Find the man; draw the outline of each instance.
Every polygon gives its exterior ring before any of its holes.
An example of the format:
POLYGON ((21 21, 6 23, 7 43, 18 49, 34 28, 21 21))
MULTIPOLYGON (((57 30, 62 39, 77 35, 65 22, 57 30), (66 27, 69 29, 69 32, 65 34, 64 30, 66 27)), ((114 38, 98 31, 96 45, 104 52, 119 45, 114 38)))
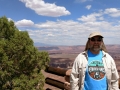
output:
POLYGON ((89 35, 84 52, 80 53, 76 58, 73 65, 72 70, 70 77, 70 84, 71 90, 119 90, 118 83, 119 77, 114 60, 113 59, 107 52, 106 48, 103 41, 103 37, 100 32, 94 32, 89 35))

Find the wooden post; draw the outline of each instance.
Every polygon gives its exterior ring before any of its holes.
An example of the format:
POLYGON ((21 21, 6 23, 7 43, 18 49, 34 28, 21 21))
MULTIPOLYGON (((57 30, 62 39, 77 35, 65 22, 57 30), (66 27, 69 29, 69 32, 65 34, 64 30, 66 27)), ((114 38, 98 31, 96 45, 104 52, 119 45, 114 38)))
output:
POLYGON ((64 83, 60 81, 52 79, 47 77, 45 80, 46 83, 50 85, 54 86, 61 89, 64 89, 64 83))
POLYGON ((66 74, 67 69, 58 68, 52 67, 48 66, 50 67, 47 67, 45 71, 49 73, 55 74, 61 76, 65 76, 66 74))

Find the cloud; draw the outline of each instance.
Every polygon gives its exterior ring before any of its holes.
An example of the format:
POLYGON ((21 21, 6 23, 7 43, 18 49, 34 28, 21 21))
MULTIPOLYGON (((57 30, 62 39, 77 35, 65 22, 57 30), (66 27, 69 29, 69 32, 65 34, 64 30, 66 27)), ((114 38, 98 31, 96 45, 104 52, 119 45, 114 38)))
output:
POLYGON ((91 7, 91 5, 87 5, 86 8, 89 10, 91 7))
POLYGON ((82 16, 79 18, 77 19, 84 22, 92 22, 97 20, 98 18, 96 17, 99 17, 101 19, 102 14, 100 13, 93 13, 91 14, 86 16, 82 16))
POLYGON ((89 1, 94 1, 92 0, 75 0, 76 3, 83 3, 89 1))
POLYGON ((88 0, 76 0, 76 2, 86 2, 88 0))
POLYGON ((120 17, 120 9, 114 8, 107 8, 109 9, 105 9, 104 13, 107 14, 108 14, 112 17, 120 17))
POLYGON ((54 36, 54 35, 50 33, 46 36, 54 36))
POLYGON ((59 21, 49 21, 42 23, 38 24, 39 26, 37 30, 27 30, 29 33, 32 39, 36 42, 40 42, 49 44, 62 45, 60 44, 65 45, 76 45, 85 44, 88 37, 87 36, 93 31, 98 31, 102 32, 103 36, 105 36, 105 40, 107 44, 111 43, 107 41, 111 38, 111 41, 114 41, 114 43, 119 43, 117 42, 112 38, 114 37, 119 38, 120 33, 118 33, 119 31, 120 26, 119 24, 115 26, 110 22, 104 21, 85 22, 69 21, 71 20, 65 21, 61 20, 59 21), (51 26, 49 29, 48 26, 51 26), (44 29, 43 27, 42 25, 44 25, 44 29))
POLYGON ((34 21, 33 23, 31 20, 22 19, 24 20, 22 20, 15 22, 15 25, 19 27, 30 27, 34 25, 34 21))
MULTIPOLYGON (((86 16, 84 16, 84 15, 77 19, 84 22, 93 22, 94 20, 94 22, 99 20, 103 21, 101 20, 104 20, 105 15, 107 15, 111 17, 120 17, 120 10, 115 8, 108 8, 104 10, 100 10, 97 14, 97 11, 96 13, 92 13, 86 16)), ((106 20, 107 20, 107 19, 106 18, 106 20)))
POLYGON ((73 27, 79 24, 77 23, 79 22, 75 22, 71 20, 64 21, 62 20, 58 20, 56 21, 48 21, 44 23, 36 24, 34 25, 38 28, 47 29, 52 29, 53 31, 57 31, 57 32, 62 30, 63 31, 68 31, 75 28, 73 27))
MULTIPOLYGON (((27 30, 30 36, 33 40, 35 42, 39 42, 48 44, 61 45, 85 45, 85 44, 90 33, 94 31, 98 31, 102 32, 103 36, 105 37, 104 40, 106 44, 111 44, 111 40, 113 44, 119 44, 120 40, 120 32, 119 34, 120 26, 120 21, 116 20, 112 21, 108 21, 110 20, 103 15, 107 15, 106 14, 110 15, 111 12, 105 12, 110 9, 106 9, 96 13, 92 13, 88 15, 80 16, 82 17, 78 18, 78 21, 70 20, 64 20, 48 21, 41 23, 34 23, 35 30, 29 28, 31 27, 27 27, 26 32, 27 30), (116 40, 117 38, 117 42, 116 40)), ((21 23, 23 23, 24 20, 21 20, 21 23)), ((113 17, 112 17, 110 18, 115 18, 113 17)), ((112 9, 111 11, 113 12, 112 9)), ((19 20, 18 22, 20 22, 19 20)), ((19 25, 18 23, 17 25, 19 25)))
POLYGON ((34 40, 36 42, 40 42, 52 44, 54 43, 55 44, 62 45, 60 44, 67 45, 75 45, 79 43, 80 44, 85 44, 86 39, 90 32, 95 31, 99 31, 103 32, 104 30, 104 33, 103 34, 107 37, 111 36, 111 37, 114 35, 110 35, 108 32, 107 35, 104 34, 106 34, 106 30, 108 30, 114 34, 115 34, 115 31, 118 31, 120 27, 120 26, 114 26, 110 23, 106 21, 102 21, 96 22, 98 21, 91 22, 93 21, 85 22, 78 22, 70 20, 66 21, 60 20, 56 21, 49 21, 42 23, 36 25, 38 25, 37 28, 39 29, 35 30, 28 30, 29 33, 34 40), (49 28, 47 27, 50 26, 49 28))
POLYGON ((9 22, 10 21, 14 21, 10 18, 7 18, 9 22))
POLYGON ((54 17, 58 17, 68 15, 72 14, 68 11, 68 9, 67 11, 65 7, 55 5, 55 3, 51 4, 52 3, 45 3, 44 0, 19 0, 24 3, 25 3, 25 6, 35 11, 38 15, 47 16, 54 17))

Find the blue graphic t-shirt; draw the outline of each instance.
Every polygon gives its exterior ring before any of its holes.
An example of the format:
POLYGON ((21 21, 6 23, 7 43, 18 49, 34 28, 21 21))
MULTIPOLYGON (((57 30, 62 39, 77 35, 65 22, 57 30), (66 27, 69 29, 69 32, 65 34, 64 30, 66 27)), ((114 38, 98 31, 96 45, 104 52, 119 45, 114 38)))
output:
POLYGON ((100 51, 100 53, 96 55, 97 54, 93 54, 89 51, 91 50, 88 50, 88 65, 85 75, 84 89, 82 90, 107 90, 107 82, 105 72, 104 66, 102 60, 102 51, 100 51))

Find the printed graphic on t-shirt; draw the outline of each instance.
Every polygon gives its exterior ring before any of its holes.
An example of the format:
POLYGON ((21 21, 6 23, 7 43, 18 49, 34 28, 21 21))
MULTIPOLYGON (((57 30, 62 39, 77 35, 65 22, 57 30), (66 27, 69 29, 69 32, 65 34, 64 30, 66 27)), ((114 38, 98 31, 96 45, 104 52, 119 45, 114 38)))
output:
POLYGON ((96 80, 100 80, 100 79, 104 78, 105 74, 105 71, 103 63, 99 61, 92 61, 88 66, 88 72, 91 77, 92 78, 96 80))

